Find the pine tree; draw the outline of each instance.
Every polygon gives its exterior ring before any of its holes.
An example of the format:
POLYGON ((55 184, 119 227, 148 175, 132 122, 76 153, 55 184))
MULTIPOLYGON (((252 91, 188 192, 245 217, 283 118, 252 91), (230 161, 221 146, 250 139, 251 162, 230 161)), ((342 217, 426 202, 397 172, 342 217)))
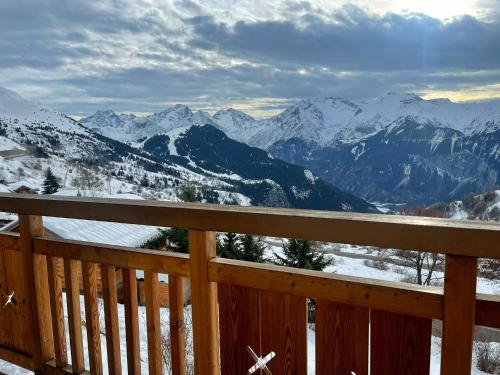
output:
POLYGON ((264 254, 265 246, 260 237, 256 238, 250 235, 243 235, 239 238, 242 246, 241 255, 241 260, 261 263, 264 262, 264 254))
POLYGON ((234 233, 229 232, 225 234, 222 240, 218 245, 218 254, 220 257, 232 259, 236 259, 240 260, 242 257, 241 245, 238 242, 238 236, 234 233))
POLYGON ((53 194, 59 190, 60 186, 60 185, 57 180, 57 178, 53 173, 49 167, 46 171, 45 174, 45 179, 42 186, 42 193, 45 194, 53 194))
MULTIPOLYGON (((163 234, 165 238, 169 240, 173 244, 175 244, 177 252, 189 253, 189 249, 188 232, 186 229, 175 228, 171 228, 164 231, 163 234)), ((189 181, 188 184, 182 188, 181 194, 180 198, 185 202, 198 202, 200 197, 196 194, 196 187, 192 185, 189 181)))
POLYGON ((325 255, 312 247, 309 241, 304 240, 290 239, 288 242, 283 244, 284 257, 274 252, 275 259, 275 263, 281 265, 290 267, 308 269, 321 271, 326 267, 332 264, 332 260, 325 258, 325 255))

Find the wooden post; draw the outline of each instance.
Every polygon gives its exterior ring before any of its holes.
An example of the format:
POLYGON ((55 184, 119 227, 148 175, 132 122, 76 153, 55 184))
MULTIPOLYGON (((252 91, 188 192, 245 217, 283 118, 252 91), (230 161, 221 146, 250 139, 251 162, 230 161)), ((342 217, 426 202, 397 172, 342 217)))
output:
POLYGON ((80 302, 80 291, 78 269, 78 261, 69 259, 65 259, 64 262, 65 281, 68 315, 68 327, 70 342, 72 372, 77 375, 84 370, 84 356, 83 349, 82 328, 80 302))
POLYGON ((103 369, 101 351, 101 342, 99 322, 98 297, 98 288, 97 281, 99 276, 98 273, 98 265, 94 263, 82 262, 82 269, 84 293, 87 335, 88 350, 91 375, 99 375, 103 373, 103 369))
POLYGON ((135 269, 122 269, 123 281, 123 290, 126 334, 127 362, 128 368, 128 374, 138 375, 141 374, 140 357, 140 344, 139 337, 138 314, 138 309, 137 282, 135 269))
POLYGON ((44 236, 43 222, 42 217, 38 216, 19 215, 20 247, 22 258, 24 275, 28 289, 28 300, 30 319, 32 323, 33 337, 33 348, 34 368, 35 372, 39 372, 43 371, 43 365, 48 361, 54 358, 54 350, 52 334, 51 314, 50 310, 48 286, 48 279, 46 257, 42 255, 37 255, 33 253, 33 237, 44 236))
POLYGON ((161 375, 163 371, 162 360, 161 335, 160 314, 159 291, 159 287, 158 274, 155 272, 145 271, 146 317, 148 348, 148 358, 149 374, 156 374, 161 375))
POLYGON ((445 272, 444 301, 442 343, 441 366, 441 375, 469 375, 471 370, 473 338, 475 314, 476 282, 477 274, 477 258, 470 257, 446 255, 445 272))
POLYGON ((170 334, 171 359, 172 375, 181 375, 185 374, 185 336, 184 313, 184 279, 180 277, 169 275, 168 285, 169 291, 169 308, 170 314, 169 318, 170 334))
POLYGON ((68 362, 66 342, 66 335, 64 317, 64 312, 62 290, 62 281, 64 277, 63 263, 61 258, 49 257, 47 262, 49 278, 50 306, 51 306, 52 320, 56 366, 61 368, 66 366, 68 362))
POLYGON ((192 308, 194 361, 195 371, 196 375, 207 374, 215 375, 220 373, 219 357, 217 289, 217 284, 208 280, 208 261, 216 256, 216 232, 189 230, 190 267, 192 308))
POLYGON ((107 356, 108 364, 108 373, 111 375, 118 375, 122 373, 121 364, 120 341, 118 315, 117 300, 116 277, 116 271, 114 266, 102 264, 101 267, 101 271, 102 291, 104 306, 106 333, 107 356))

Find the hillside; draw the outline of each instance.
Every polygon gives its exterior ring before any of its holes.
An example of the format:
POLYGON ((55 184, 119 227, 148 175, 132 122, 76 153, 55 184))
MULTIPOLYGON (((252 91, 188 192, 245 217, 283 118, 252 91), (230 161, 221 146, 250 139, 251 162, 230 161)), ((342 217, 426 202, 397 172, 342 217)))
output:
POLYGON ((140 122, 144 119, 130 115, 116 115, 110 111, 97 113, 95 119, 106 119, 108 125, 98 132, 84 125, 90 121, 77 122, 63 114, 27 101, 7 90, 3 90, 0 97, 0 144, 3 148, 0 152, 0 181, 8 185, 23 180, 27 185, 40 188, 44 172, 49 166, 60 179, 63 186, 76 186, 86 194, 98 195, 104 188, 109 193, 133 191, 147 198, 177 200, 183 186, 190 184, 195 185, 203 201, 214 203, 247 204, 316 209, 374 211, 374 207, 362 200, 343 192, 322 180, 318 181, 302 168, 270 157, 262 150, 254 149, 250 152, 248 146, 230 139, 221 131, 214 128, 208 116, 202 112, 192 112, 185 106, 176 106, 146 118, 147 125, 140 122), (211 149, 199 147, 206 139, 210 139, 211 149), (293 172, 293 178, 285 178, 282 168, 293 172), (223 163, 224 160, 236 160, 237 155, 241 155, 240 162, 223 163), (131 138, 125 143, 121 141, 133 134, 139 138, 131 138), (249 174, 245 166, 253 171, 249 174), (272 169, 265 168, 272 165, 272 169))

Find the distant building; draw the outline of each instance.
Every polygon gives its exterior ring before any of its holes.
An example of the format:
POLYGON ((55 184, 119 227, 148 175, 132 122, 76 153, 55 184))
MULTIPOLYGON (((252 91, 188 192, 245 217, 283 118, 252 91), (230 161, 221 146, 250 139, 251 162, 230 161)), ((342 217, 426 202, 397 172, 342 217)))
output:
POLYGON ((16 182, 10 183, 9 182, 8 187, 11 191, 12 192, 16 193, 20 193, 37 194, 38 193, 40 189, 36 187, 32 184, 26 181, 18 181, 16 182))

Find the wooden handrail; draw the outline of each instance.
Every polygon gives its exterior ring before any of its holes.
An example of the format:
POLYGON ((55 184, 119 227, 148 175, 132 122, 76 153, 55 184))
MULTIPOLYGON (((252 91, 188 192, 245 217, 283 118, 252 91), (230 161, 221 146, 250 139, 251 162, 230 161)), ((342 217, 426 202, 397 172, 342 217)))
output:
MULTIPOLYGON (((194 361, 196 373, 219 374, 219 334, 226 340, 242 326, 237 308, 250 307, 247 301, 265 301, 252 306, 272 314, 274 310, 279 325, 292 316, 300 319, 287 328, 300 340, 294 348, 292 342, 276 341, 277 349, 300 354, 305 351, 306 298, 315 299, 321 308, 320 341, 324 343, 320 368, 324 371, 328 356, 354 343, 348 338, 355 334, 363 341, 371 323, 371 344, 374 373, 399 373, 405 362, 390 365, 381 355, 388 348, 408 357, 412 367, 420 349, 424 354, 430 351, 431 319, 443 319, 442 374, 468 374, 472 357, 472 334, 474 324, 500 328, 500 296, 475 294, 477 257, 500 259, 500 224, 414 217, 179 203, 0 194, 0 210, 19 213, 21 218, 21 235, 0 233, 0 250, 13 250, 22 257, 27 285, 33 286, 29 301, 32 305, 33 326, 36 331, 33 367, 61 370, 67 360, 62 352, 64 324, 60 324, 62 296, 59 262, 63 258, 68 306, 68 315, 73 372, 83 371, 83 361, 77 265, 81 261, 82 267, 91 372, 100 373, 102 368, 97 307, 99 265, 104 279, 103 289, 109 340, 117 341, 116 278, 114 267, 122 269, 128 373, 140 373, 140 358, 136 269, 145 271, 145 279, 149 362, 150 372, 161 372, 159 344, 160 340, 160 307, 158 273, 171 274, 173 283, 169 288, 173 298, 172 355, 174 373, 182 373, 184 357, 182 321, 183 305, 182 277, 191 281, 194 361), (262 264, 216 258, 215 231, 223 231, 402 249, 427 251, 446 254, 445 288, 435 288, 262 264), (171 226, 189 229, 190 255, 43 237, 41 215, 160 226, 171 226), (49 339, 57 339, 54 365, 44 361, 54 355, 39 334, 47 329, 47 307, 43 303, 48 288, 50 292, 54 331, 49 339), (224 314, 235 322, 219 332, 217 294, 218 288, 232 298, 225 298, 224 314), (343 329, 342 340, 330 345, 324 330, 332 324, 343 329), (48 277, 45 271, 29 275, 36 258, 43 271, 46 257, 50 260, 48 277), (47 288, 40 287, 47 277, 50 281, 47 288), (399 348, 399 341, 410 340, 399 348), (457 309, 464 312, 457 316, 457 309)), ((303 368, 304 358, 295 363, 292 356, 284 361, 289 370, 303 368)), ((113 361, 119 362, 119 345, 107 345, 113 361)), ((428 373, 428 361, 414 368, 417 373, 428 373)), ((365 356, 368 344, 359 352, 348 354, 365 356)), ((361 373, 368 365, 364 358, 361 373)), ((274 330, 269 323, 266 330, 274 330)))
POLYGON ((301 210, 217 205, 117 199, 85 198, 12 194, 2 193, 0 197, 0 211, 15 212, 22 214, 40 215, 161 226, 170 226, 203 231, 221 231, 281 237, 293 237, 318 241, 353 244, 410 250, 418 250, 455 255, 500 259, 500 225, 495 223, 472 221, 463 221, 435 218, 301 210))

